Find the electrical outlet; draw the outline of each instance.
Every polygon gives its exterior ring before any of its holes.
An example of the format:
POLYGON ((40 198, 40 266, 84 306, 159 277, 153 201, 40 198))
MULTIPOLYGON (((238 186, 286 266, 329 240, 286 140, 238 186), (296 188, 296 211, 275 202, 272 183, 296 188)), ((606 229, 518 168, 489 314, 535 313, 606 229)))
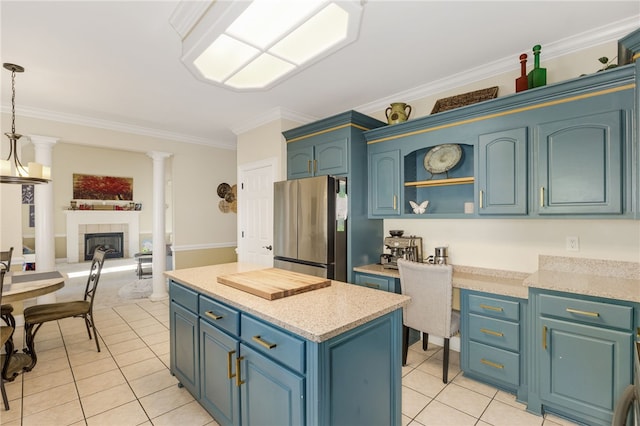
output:
POLYGON ((579 251, 579 237, 575 236, 567 236, 566 239, 566 250, 569 251, 579 251))

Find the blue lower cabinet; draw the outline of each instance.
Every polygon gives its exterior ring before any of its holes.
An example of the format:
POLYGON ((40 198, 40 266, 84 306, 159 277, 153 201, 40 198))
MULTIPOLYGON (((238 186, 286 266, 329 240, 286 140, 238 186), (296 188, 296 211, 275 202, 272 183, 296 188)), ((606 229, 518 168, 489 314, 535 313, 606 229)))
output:
POLYGON ((170 285, 171 303, 171 371, 220 425, 346 425, 350 426, 401 425, 401 340, 402 310, 398 309, 321 343, 313 342, 212 298, 194 292, 172 281, 170 285))
POLYGON ((530 290, 535 328, 532 334, 533 353, 536 361, 531 364, 532 377, 538 378, 529 395, 528 410, 540 413, 550 411, 576 420, 581 423, 600 425, 610 425, 616 403, 627 386, 633 382, 634 318, 638 311, 638 304, 541 290, 530 290))
POLYGON ((396 293, 400 293, 399 280, 398 278, 384 276, 372 274, 368 274, 360 272, 355 272, 355 284, 370 288, 396 293))
POLYGON ((237 372, 239 380, 242 404, 242 425, 300 425, 305 424, 305 400, 304 377, 292 372, 244 344, 240 344, 239 368, 237 372))
POLYGON ((197 294, 186 289, 174 285, 170 291, 171 300, 170 307, 170 365, 171 371, 183 386, 185 387, 198 399, 200 390, 199 359, 198 318, 197 313, 191 311, 178 303, 182 295, 192 296, 191 300, 197 305, 197 294), (180 292, 179 296, 176 296, 175 288, 180 292))
POLYGON ((235 361, 239 350, 239 341, 203 320, 200 320, 200 357, 201 363, 200 368, 201 384, 200 402, 217 420, 222 425, 240 425, 240 391, 236 381, 237 373, 235 361))

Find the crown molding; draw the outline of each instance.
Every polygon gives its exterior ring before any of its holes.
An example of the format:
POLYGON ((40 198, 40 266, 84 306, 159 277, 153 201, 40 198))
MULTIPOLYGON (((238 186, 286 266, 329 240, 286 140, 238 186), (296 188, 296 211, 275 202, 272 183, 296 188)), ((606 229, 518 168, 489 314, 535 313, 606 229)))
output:
MULTIPOLYGON (((237 150, 235 142, 231 143, 225 142, 218 142, 203 138, 172 132, 128 124, 78 115, 51 111, 27 106, 25 107, 16 108, 16 114, 26 117, 91 127, 163 139, 184 143, 188 143, 231 150, 237 150)), ((10 108, 3 104, 1 108, 2 113, 10 113, 10 108)))
POLYGON ((234 134, 239 135, 245 133, 261 126, 280 119, 287 119, 298 123, 303 124, 319 120, 318 117, 300 113, 281 107, 276 107, 257 116, 253 119, 230 129, 234 134))
MULTIPOLYGON (((445 78, 379 99, 353 108, 364 113, 374 113, 383 110, 392 102, 398 99, 404 99, 408 102, 417 100, 489 78, 499 74, 507 73, 519 68, 519 62, 513 59, 518 57, 520 52, 501 59, 456 74, 450 75, 445 78)), ((576 52, 612 41, 616 41, 637 29, 640 15, 631 17, 609 24, 545 45, 544 54, 545 58, 552 59, 576 52)))

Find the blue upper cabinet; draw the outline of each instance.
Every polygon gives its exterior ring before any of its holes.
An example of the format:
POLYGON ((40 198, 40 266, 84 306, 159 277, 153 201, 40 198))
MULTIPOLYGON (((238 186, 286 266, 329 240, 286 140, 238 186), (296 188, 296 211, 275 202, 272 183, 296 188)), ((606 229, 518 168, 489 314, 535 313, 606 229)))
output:
POLYGON ((622 131, 622 111, 612 111, 604 113, 551 122, 537 125, 537 138, 538 177, 537 181, 539 214, 590 214, 594 213, 609 214, 622 214, 622 154, 624 142, 622 131))
POLYGON ((640 218, 640 151, 634 127, 637 68, 632 64, 423 117, 365 132, 370 166, 369 217, 436 218, 520 217, 539 218, 558 216, 588 218, 640 218), (447 173, 430 174, 427 169, 430 153, 437 147, 446 144, 459 145, 463 155, 447 173), (399 167, 384 167, 385 153, 399 152, 399 167), (397 207, 392 205, 394 193, 399 187, 402 193, 396 197, 397 207), (427 201, 425 213, 413 207, 427 201))
POLYGON ((504 214, 521 215, 527 215, 527 128, 509 130, 481 135, 479 137, 478 202, 478 215, 504 214))
POLYGON ((400 216, 400 150, 394 149, 389 151, 376 152, 369 154, 369 190, 370 194, 369 203, 369 211, 371 217, 390 216, 400 216))
POLYGON ((313 141, 303 141, 296 143, 289 144, 287 152, 287 169, 288 179, 293 179, 324 175, 346 175, 349 171, 349 139, 345 137, 341 137, 336 140, 323 140, 319 142, 313 141))

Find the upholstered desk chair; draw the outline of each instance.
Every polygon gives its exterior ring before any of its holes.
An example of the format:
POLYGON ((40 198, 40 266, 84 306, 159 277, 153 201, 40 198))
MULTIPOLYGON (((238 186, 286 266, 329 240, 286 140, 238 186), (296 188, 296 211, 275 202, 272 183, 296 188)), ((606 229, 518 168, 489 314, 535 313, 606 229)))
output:
MULTIPOLYGON (((9 326, 0 326, 0 345, 5 347, 5 359, 1 366, 4 372, 5 367, 9 365, 11 355, 13 354, 13 343, 11 338, 13 333, 14 328, 9 326)), ((5 375, 0 375, 0 382, 1 392, 5 410, 9 410, 9 405, 4 383, 5 381, 3 377, 5 375)), ((5 268, 3 263, 0 267, 0 305, 2 298, 2 293, 4 282, 5 268)))
MULTIPOLYGON (((11 304, 6 304, 4 305, 0 304, 0 318, 9 326, 15 328, 15 322, 13 316, 11 315, 13 308, 11 304)), ((6 272, 10 271, 12 255, 14 248, 12 247, 7 251, 0 251, 0 267, 4 268, 6 272)))
POLYGON ((410 296, 411 300, 403 310, 403 346, 402 350, 403 366, 407 363, 409 327, 422 332, 423 342, 423 350, 427 350, 429 333, 444 338, 443 367, 443 382, 448 383, 449 347, 449 339, 459 331, 460 321, 459 313, 452 310, 452 265, 435 265, 408 261, 400 258, 398 264, 402 294, 410 296))
POLYGON ((80 317, 84 318, 89 338, 92 339, 91 328, 93 330, 97 351, 100 352, 100 347, 93 314, 92 309, 97 288, 106 253, 108 252, 99 247, 95 251, 93 257, 83 300, 36 305, 25 308, 24 312, 25 330, 25 337, 27 346, 26 350, 32 358, 32 365, 26 369, 28 371, 35 366, 37 359, 34 340, 37 332, 44 323, 70 317, 80 317))

